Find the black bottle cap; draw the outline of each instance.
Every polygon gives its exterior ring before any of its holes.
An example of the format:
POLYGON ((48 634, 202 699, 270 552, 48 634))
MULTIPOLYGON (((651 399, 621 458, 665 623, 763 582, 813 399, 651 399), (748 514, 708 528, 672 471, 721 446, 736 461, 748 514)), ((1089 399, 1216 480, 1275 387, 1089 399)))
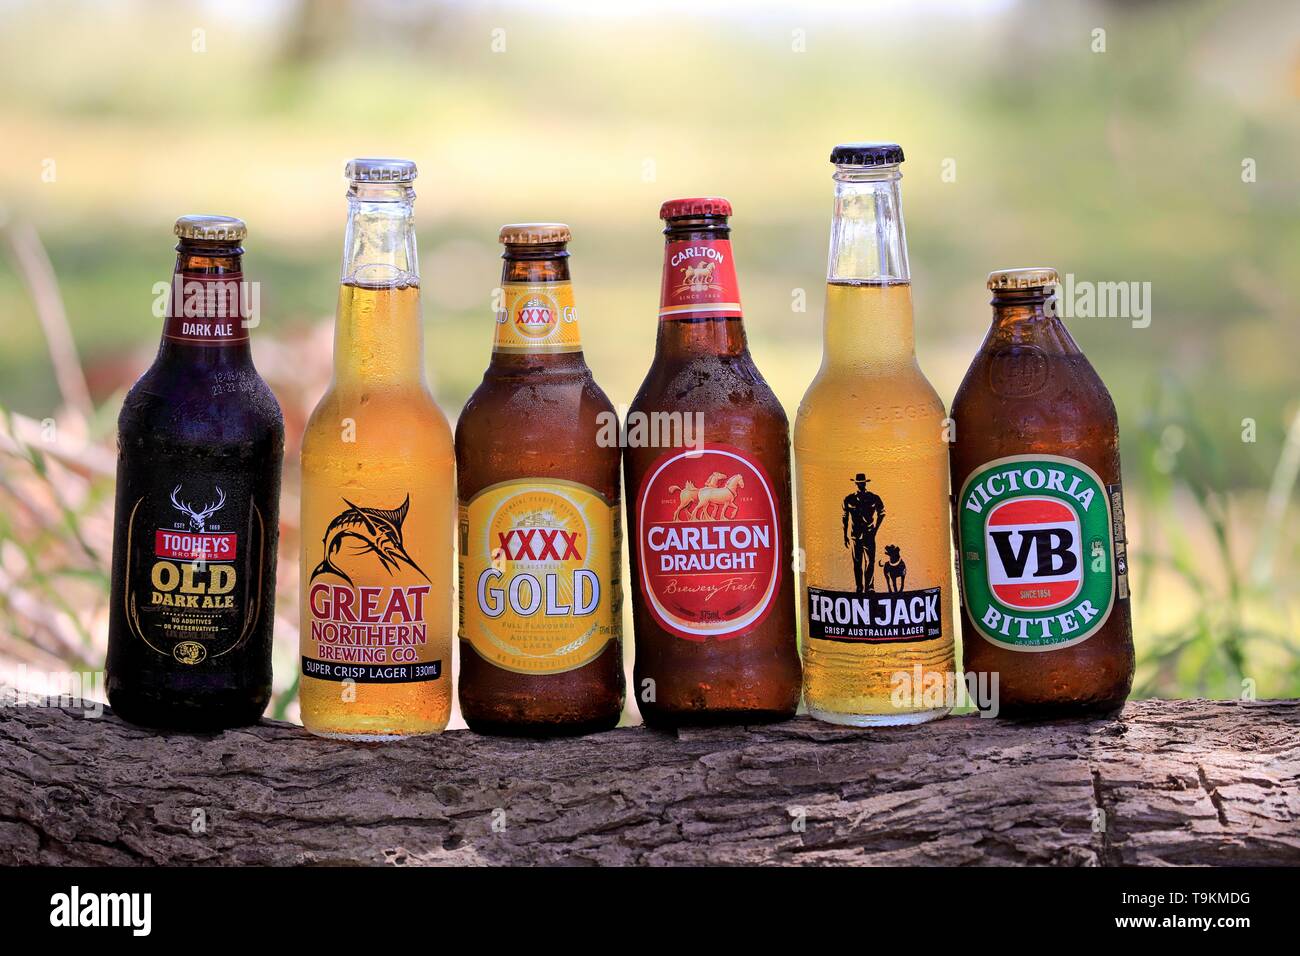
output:
POLYGON ((836 165, 874 167, 901 164, 904 160, 903 150, 898 144, 883 142, 865 142, 861 143, 849 143, 837 145, 831 152, 830 162, 836 165))

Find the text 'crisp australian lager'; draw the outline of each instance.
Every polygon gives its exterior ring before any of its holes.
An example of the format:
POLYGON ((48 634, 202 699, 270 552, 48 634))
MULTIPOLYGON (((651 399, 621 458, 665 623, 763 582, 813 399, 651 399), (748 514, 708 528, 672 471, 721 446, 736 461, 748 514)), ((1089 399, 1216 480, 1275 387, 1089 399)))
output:
POLYGON ((465 405, 456 427, 459 510, 461 710, 469 726, 476 731, 523 734, 573 734, 616 726, 624 704, 621 565, 620 450, 617 440, 601 442, 604 421, 616 418, 613 406, 594 380, 583 355, 568 259, 569 228, 557 222, 504 225, 498 238, 506 248, 491 360, 482 382, 465 405))
POLYGON ((950 687, 954 661, 952 622, 947 454, 942 403, 918 366, 915 351, 910 277, 900 197, 902 150, 896 144, 838 145, 833 151, 835 200, 830 242, 823 363, 799 406, 794 435, 801 549, 803 553, 804 696, 810 715, 830 722, 861 726, 918 723, 944 715, 952 706, 950 687))
POLYGON ((119 419, 117 482, 106 691, 116 714, 144 725, 209 730, 257 721, 270 699, 279 499, 284 430, 279 404, 252 364, 249 329, 258 322, 252 306, 260 300, 241 273, 245 223, 225 216, 185 216, 176 222, 177 257, 157 359, 126 395, 119 419))
POLYGON ((955 527, 962 594, 964 665, 969 672, 998 674, 1000 714, 1041 715, 1112 712, 1122 706, 1131 687, 1134 665, 1116 410, 1106 388, 1056 313, 1056 270, 1036 268, 998 271, 989 276, 994 321, 954 398, 951 464, 955 527))
POLYGON ((647 724, 663 726, 784 719, 793 715, 798 703, 800 674, 794 616, 788 422, 781 405, 755 366, 747 345, 728 224, 732 206, 722 198, 669 200, 659 210, 666 236, 658 335, 654 361, 628 412, 625 459, 636 644, 635 697, 647 724))
POLYGON ((442 731, 449 719, 451 703, 451 628, 454 460, 450 429, 428 388, 424 370, 419 278, 413 215, 415 164, 407 160, 357 159, 347 165, 349 210, 335 335, 333 379, 307 425, 302 450, 301 672, 300 697, 302 721, 308 730, 324 736, 374 740, 442 731))

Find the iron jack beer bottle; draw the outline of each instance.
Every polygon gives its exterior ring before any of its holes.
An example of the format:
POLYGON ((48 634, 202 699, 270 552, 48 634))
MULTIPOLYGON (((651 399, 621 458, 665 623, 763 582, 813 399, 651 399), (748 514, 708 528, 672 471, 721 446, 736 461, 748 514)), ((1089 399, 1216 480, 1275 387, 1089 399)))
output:
POLYGON ((900 198, 902 150, 898 145, 868 143, 839 145, 833 151, 835 200, 830 243, 823 361, 798 410, 794 435, 801 549, 803 553, 804 696, 810 715, 830 722, 860 726, 918 723, 942 716, 950 710, 954 647, 951 616, 947 449, 943 434, 944 406, 918 366, 915 353, 910 278, 900 198))
POLYGON ((415 164, 405 159, 356 159, 347 164, 349 209, 334 347, 334 374, 304 433, 302 456, 301 666, 300 701, 304 727, 318 735, 361 740, 381 740, 442 731, 450 717, 453 479, 454 463, 450 427, 429 391, 424 370, 418 263, 413 216, 415 164))
POLYGON ((1053 269, 1010 269, 989 275, 994 320, 954 399, 952 415, 955 425, 951 456, 953 516, 961 584, 964 663, 967 671, 998 674, 998 712, 1011 716, 1111 713, 1122 706, 1131 687, 1134 665, 1116 409, 1104 385, 1063 324, 1055 308, 1058 277, 1053 269))
POLYGON ((115 713, 137 724, 184 729, 217 729, 256 722, 270 700, 279 496, 284 430, 279 404, 254 367, 250 350, 251 296, 242 274, 244 222, 223 216, 184 216, 176 222, 177 258, 158 357, 127 394, 119 419, 117 479, 106 690, 115 713))
POLYGON ((601 442, 603 420, 617 421, 613 406, 594 380, 584 359, 569 270, 569 227, 556 222, 504 225, 498 239, 505 245, 501 308, 496 317, 492 357, 482 382, 467 402, 456 427, 459 512, 461 667, 459 681, 461 710, 471 730, 525 735, 570 734, 613 728, 620 718, 624 700, 622 641, 620 450, 617 440, 601 442))
POLYGON ((637 706, 648 724, 658 726, 771 721, 792 717, 798 705, 800 674, 794 618, 788 421, 780 404, 755 365, 747 346, 730 239, 731 204, 719 198, 669 200, 660 210, 666 240, 658 336, 654 361, 628 412, 625 461, 636 645, 635 676, 637 706))

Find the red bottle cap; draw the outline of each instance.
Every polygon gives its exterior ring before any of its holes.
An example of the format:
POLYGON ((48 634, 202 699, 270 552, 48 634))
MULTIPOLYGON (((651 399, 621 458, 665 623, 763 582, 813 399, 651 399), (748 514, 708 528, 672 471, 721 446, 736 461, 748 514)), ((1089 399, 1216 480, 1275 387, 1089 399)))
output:
POLYGON ((719 197, 675 198, 664 202, 661 207, 659 217, 664 220, 679 218, 695 218, 707 216, 720 216, 731 217, 732 207, 728 200, 719 197))

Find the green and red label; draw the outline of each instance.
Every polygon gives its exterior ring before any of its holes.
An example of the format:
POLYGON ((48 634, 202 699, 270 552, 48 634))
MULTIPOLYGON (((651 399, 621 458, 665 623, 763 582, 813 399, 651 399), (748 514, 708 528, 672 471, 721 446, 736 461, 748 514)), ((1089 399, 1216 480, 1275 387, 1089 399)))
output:
POLYGON ((1107 621, 1117 596, 1116 543, 1124 541, 1123 530, 1113 522, 1110 494, 1098 475, 1080 461, 1050 455, 1027 455, 997 459, 977 468, 966 481, 957 500, 957 531, 964 606, 982 637, 999 646, 1021 651, 1047 651, 1086 641, 1107 621))

